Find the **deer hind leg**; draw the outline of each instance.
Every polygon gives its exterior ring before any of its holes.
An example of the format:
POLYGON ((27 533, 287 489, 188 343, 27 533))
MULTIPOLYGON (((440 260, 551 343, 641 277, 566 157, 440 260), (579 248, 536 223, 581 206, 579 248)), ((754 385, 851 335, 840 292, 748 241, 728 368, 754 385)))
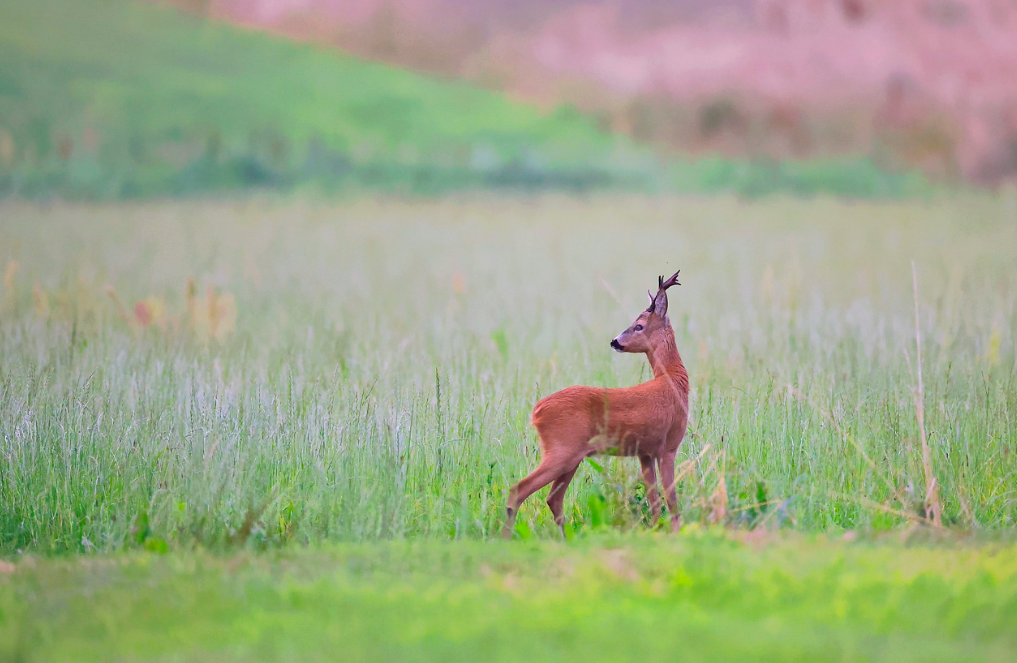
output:
POLYGON ((533 493, 550 483, 563 474, 569 461, 553 457, 545 456, 538 467, 531 473, 510 489, 508 502, 506 510, 506 520, 503 534, 504 538, 511 538, 514 527, 514 521, 520 505, 533 493))
POLYGON ((676 533, 680 530, 681 522, 676 491, 675 466, 675 453, 665 454, 661 459, 660 466, 661 481, 667 502, 667 506, 670 513, 672 529, 676 533))
POLYGON ((555 521, 561 531, 562 537, 565 538, 564 518, 563 507, 564 498, 569 485, 573 478, 578 468, 578 463, 572 469, 567 471, 555 479, 547 498, 547 504, 551 511, 555 521))
POLYGON ((656 459, 649 456, 639 456, 642 470, 642 477, 646 490, 646 494, 651 510, 651 526, 656 526, 659 521, 661 512, 661 506, 660 497, 658 492, 656 470, 656 459))

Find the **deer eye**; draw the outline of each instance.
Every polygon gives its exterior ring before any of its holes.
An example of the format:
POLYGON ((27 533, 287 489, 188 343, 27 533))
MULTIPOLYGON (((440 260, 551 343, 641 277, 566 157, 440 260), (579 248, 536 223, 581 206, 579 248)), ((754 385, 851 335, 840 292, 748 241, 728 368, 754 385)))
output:
POLYGON ((644 329, 643 325, 639 324, 638 324, 634 326, 634 331, 639 332, 643 330, 644 329))

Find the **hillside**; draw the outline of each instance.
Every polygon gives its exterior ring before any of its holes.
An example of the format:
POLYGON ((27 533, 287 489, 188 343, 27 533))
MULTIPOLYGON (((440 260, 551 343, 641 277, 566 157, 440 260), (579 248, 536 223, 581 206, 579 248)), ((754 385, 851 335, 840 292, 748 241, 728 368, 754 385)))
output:
POLYGON ((169 0, 206 15, 336 47, 373 59, 462 78, 521 97, 551 104, 571 103, 598 117, 601 125, 648 143, 689 154, 722 154, 732 157, 813 158, 832 155, 866 154, 891 167, 917 167, 940 179, 998 185, 1017 176, 1017 4, 992 0, 816 0, 804 3, 791 0, 479 0, 169 0))
POLYGON ((174 194, 252 186, 289 186, 312 181, 323 187, 365 186, 424 191, 476 185, 585 186, 618 180, 628 149, 575 113, 544 111, 462 83, 436 80, 395 68, 197 19, 174 10, 116 0, 78 2, 1 0, 0 5, 0 179, 0 194, 111 197, 174 194))

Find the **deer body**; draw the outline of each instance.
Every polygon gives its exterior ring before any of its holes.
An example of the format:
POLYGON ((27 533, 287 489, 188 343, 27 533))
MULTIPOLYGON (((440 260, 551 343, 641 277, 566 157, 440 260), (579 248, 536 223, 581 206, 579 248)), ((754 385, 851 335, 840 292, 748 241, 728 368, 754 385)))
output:
POLYGON ((531 419, 540 439, 542 459, 538 468, 511 489, 504 535, 510 536, 519 505, 531 494, 548 484, 552 484, 547 503, 564 536, 563 500, 568 486, 583 459, 598 453, 639 457, 655 523, 660 517, 660 501, 657 489, 657 472, 659 468, 674 530, 680 527, 674 476, 675 455, 684 437, 687 425, 689 378, 676 347, 674 334, 667 316, 667 288, 678 283, 676 273, 665 282, 661 277, 657 295, 631 326, 610 343, 616 351, 646 354, 654 374, 653 379, 633 387, 612 389, 583 386, 569 387, 543 398, 535 405, 531 419))

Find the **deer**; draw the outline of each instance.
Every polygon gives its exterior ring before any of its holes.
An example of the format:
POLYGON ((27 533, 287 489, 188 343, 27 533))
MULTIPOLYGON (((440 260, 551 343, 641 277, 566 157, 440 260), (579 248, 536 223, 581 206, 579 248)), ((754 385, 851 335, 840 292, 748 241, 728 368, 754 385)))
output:
POLYGON ((583 459, 596 455, 636 456, 639 460, 654 525, 660 521, 661 505, 657 487, 658 467, 673 532, 679 532, 681 525, 675 482, 675 458, 687 431, 689 399, 689 377, 677 348, 674 332, 668 317, 667 290, 678 283, 679 270, 667 279, 659 276, 656 296, 647 291, 651 303, 629 327, 609 343, 616 352, 645 354, 654 377, 646 382, 627 388, 604 388, 585 386, 572 386, 544 397, 532 408, 531 423, 538 433, 541 449, 541 460, 537 468, 509 489, 503 537, 511 538, 520 505, 535 492, 551 483, 547 504, 561 533, 565 538, 564 496, 583 459))

